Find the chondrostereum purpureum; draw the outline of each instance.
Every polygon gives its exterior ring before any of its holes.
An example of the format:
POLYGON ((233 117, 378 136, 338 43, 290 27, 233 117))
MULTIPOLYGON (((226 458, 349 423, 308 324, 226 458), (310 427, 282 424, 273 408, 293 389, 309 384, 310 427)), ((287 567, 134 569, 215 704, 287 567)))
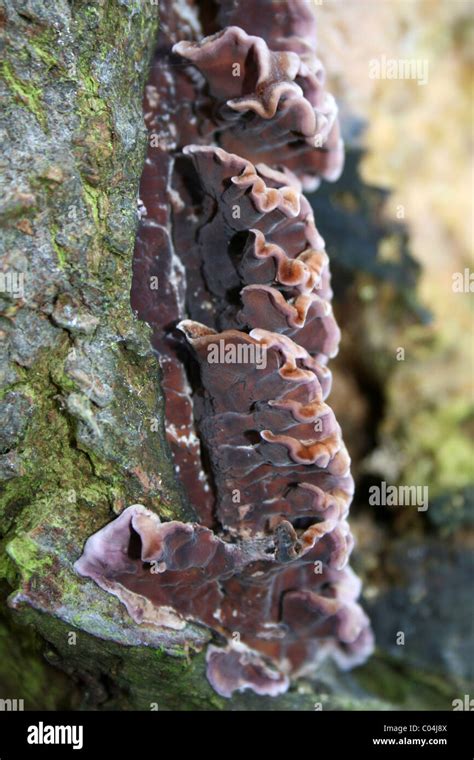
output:
POLYGON ((323 658, 330 656, 344 669, 364 662, 374 647, 369 621, 357 601, 361 583, 347 564, 353 543, 347 517, 354 490, 349 458, 335 415, 326 401, 332 384, 327 361, 337 353, 340 332, 332 313, 329 260, 303 189, 314 190, 322 179, 336 180, 342 171, 343 155, 335 101, 325 88, 323 66, 314 53, 315 14, 310 2, 292 0, 273 14, 255 14, 256 5, 268 12, 270 1, 224 0, 218 4, 217 27, 205 38, 196 17, 193 40, 182 40, 178 9, 170 2, 163 7, 157 51, 143 101, 150 141, 140 187, 140 221, 135 250, 132 306, 153 327, 153 343, 161 362, 167 436, 176 471, 196 518, 193 522, 165 521, 138 504, 130 507, 89 539, 75 569, 121 600, 137 624, 182 630, 189 621, 208 627, 215 637, 207 652, 207 675, 214 689, 225 698, 248 687, 258 694, 278 695, 287 689, 292 677, 313 672, 323 658), (159 285, 159 293, 148 285, 153 277, 159 285))

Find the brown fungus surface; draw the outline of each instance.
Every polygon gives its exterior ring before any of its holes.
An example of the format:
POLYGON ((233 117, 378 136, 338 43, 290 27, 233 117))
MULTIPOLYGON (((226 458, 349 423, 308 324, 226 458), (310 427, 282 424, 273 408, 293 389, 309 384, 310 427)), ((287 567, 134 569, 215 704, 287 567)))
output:
POLYGON ((295 511, 292 496, 302 482, 319 486, 332 484, 335 494, 349 502, 354 487, 349 472, 349 458, 341 438, 340 429, 331 410, 324 401, 330 387, 330 372, 289 338, 262 330, 254 330, 249 334, 233 330, 217 333, 193 322, 185 321, 180 326, 194 350, 199 363, 204 395, 200 405, 198 423, 202 438, 210 455, 217 496, 217 517, 221 526, 237 535, 263 534, 276 517, 288 520, 311 516, 318 520, 320 515, 311 511, 312 493, 307 490, 308 507, 302 506, 303 514, 295 511))
POLYGON ((206 95, 214 102, 211 110, 204 98, 200 103, 204 112, 211 113, 218 132, 218 142, 227 150, 245 156, 252 161, 268 163, 286 167, 301 177, 305 190, 315 190, 321 179, 336 180, 342 171, 344 152, 337 116, 337 107, 333 96, 325 90, 325 73, 321 61, 313 54, 302 56, 290 49, 271 50, 263 38, 249 34, 239 26, 231 26, 198 42, 181 41, 174 46, 173 51, 195 65, 204 76, 207 84, 206 95))
POLYGON ((130 507, 89 539, 75 569, 120 599, 137 625, 182 631, 189 621, 212 630, 216 641, 207 651, 207 675, 216 692, 226 697, 247 688, 265 696, 285 692, 292 676, 310 673, 329 655, 344 669, 363 662, 374 648, 369 623, 357 601, 361 584, 347 564, 353 543, 347 519, 354 486, 340 428, 327 400, 332 381, 327 362, 337 351, 340 334, 332 312, 329 261, 310 206, 301 189, 338 176, 343 160, 336 105, 324 87, 324 70, 314 51, 315 15, 311 4, 302 0, 280 3, 222 0, 212 21, 203 19, 206 38, 192 3, 164 4, 157 50, 144 100, 145 122, 151 136, 140 189, 140 221, 136 244, 132 303, 139 316, 152 326, 166 400, 165 423, 176 474, 195 513, 196 523, 164 522, 140 505, 130 507), (234 63, 239 64, 239 77, 231 74, 234 63))
POLYGON ((172 452, 176 473, 200 522, 212 525, 213 496, 201 460, 201 448, 194 429, 191 390, 184 366, 178 357, 179 351, 173 331, 176 324, 186 314, 186 292, 191 289, 201 295, 204 287, 202 281, 195 282, 196 271, 190 262, 183 262, 176 252, 177 238, 183 252, 187 250, 186 231, 194 229, 192 197, 181 198, 172 183, 176 175, 176 162, 182 146, 188 142, 199 140, 199 125, 192 111, 195 94, 195 82, 192 73, 179 66, 170 49, 180 34, 198 33, 199 25, 191 13, 180 14, 186 7, 184 3, 174 5, 169 3, 160 8, 160 27, 156 52, 145 91, 143 106, 145 123, 149 134, 149 145, 139 189, 139 224, 135 248, 131 302, 139 317, 153 327, 153 345, 159 355, 162 374, 161 383, 165 398, 166 436, 172 452))
POLYGON ((315 55, 315 46, 317 35, 317 28, 316 17, 313 0, 257 0, 220 0, 217 15, 217 21, 220 27, 237 26, 257 36, 263 37, 272 50, 294 51, 305 61, 315 55))
POLYGON ((256 168, 250 162, 219 148, 203 146, 187 146, 183 152, 192 159, 203 189, 213 204, 207 222, 199 229, 197 253, 213 304, 213 325, 248 329, 263 328, 293 337, 311 353, 324 363, 337 352, 340 333, 332 312, 329 264, 323 241, 316 227, 312 210, 295 179, 261 164, 256 168), (240 298, 234 298, 237 290, 240 298))

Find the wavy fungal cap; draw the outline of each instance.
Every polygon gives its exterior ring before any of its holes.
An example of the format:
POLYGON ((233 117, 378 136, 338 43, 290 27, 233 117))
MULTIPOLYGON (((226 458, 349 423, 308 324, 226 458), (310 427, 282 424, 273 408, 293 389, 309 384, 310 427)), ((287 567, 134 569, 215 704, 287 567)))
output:
POLYGON ((314 52, 316 20, 311 2, 295 0, 275 5, 268 0, 220 0, 216 13, 223 30, 197 41, 177 41, 181 26, 173 4, 164 4, 161 34, 147 89, 145 117, 149 129, 160 134, 159 146, 150 144, 140 189, 141 213, 134 262, 134 306, 153 329, 153 345, 160 360, 165 401, 165 428, 176 471, 195 517, 192 522, 164 521, 141 505, 134 504, 88 539, 75 570, 121 600, 137 625, 185 633, 191 623, 206 627, 215 637, 206 654, 207 676, 217 693, 226 698, 247 688, 260 695, 275 696, 287 690, 292 677, 312 674, 324 658, 331 657, 343 669, 362 663, 374 648, 369 622, 358 602, 361 584, 347 563, 354 543, 347 520, 354 489, 349 457, 338 422, 328 402, 332 378, 327 363, 337 353, 340 334, 332 309, 329 259, 309 203, 301 189, 315 189, 321 178, 336 179, 343 167, 343 151, 334 99, 326 92, 324 69, 314 52), (157 276, 161 288, 158 295, 149 288, 150 276, 157 276))

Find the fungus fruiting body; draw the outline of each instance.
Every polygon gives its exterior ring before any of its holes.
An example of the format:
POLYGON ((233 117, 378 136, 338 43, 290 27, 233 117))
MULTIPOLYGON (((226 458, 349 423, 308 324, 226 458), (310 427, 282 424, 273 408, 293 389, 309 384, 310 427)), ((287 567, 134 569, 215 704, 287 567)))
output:
MULTIPOLYGON (((157 52, 145 94, 144 111, 150 139, 140 190, 140 225, 137 237, 132 304, 153 329, 153 342, 161 363, 167 437, 179 480, 196 519, 192 522, 164 522, 141 505, 134 505, 89 539, 75 569, 121 599, 137 624, 182 628, 190 621, 208 627, 216 636, 206 655, 208 679, 220 695, 230 697, 234 691, 249 688, 259 694, 276 695, 287 689, 292 676, 310 672, 329 654, 345 669, 365 660, 373 647, 369 622, 357 602, 361 584, 347 564, 353 543, 347 519, 354 486, 341 430, 327 400, 332 382, 327 361, 336 354, 340 335, 331 307, 329 259, 303 189, 314 189, 322 179, 336 179, 342 169, 343 151, 334 99, 325 91, 323 66, 314 53, 315 16, 311 4, 298 0, 278 5, 266 22, 253 20, 256 3, 224 1, 219 6, 215 23, 226 25, 205 38, 196 16, 182 17, 172 2, 163 10, 157 52)), ((266 11, 275 5, 261 0, 266 11)))

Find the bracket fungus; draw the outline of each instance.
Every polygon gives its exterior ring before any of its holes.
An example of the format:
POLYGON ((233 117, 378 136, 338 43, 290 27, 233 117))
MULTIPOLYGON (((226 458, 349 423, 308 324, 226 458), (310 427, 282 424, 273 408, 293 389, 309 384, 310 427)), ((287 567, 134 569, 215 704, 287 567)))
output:
MULTIPOLYGON (((340 335, 331 307, 329 260, 303 188, 314 188, 321 178, 335 179, 341 171, 343 158, 335 102, 324 90, 324 69, 314 53, 315 12, 309 2, 290 0, 262 20, 252 3, 225 0, 219 4, 215 23, 232 25, 204 38, 197 19, 183 21, 175 4, 164 4, 157 50, 143 106, 151 140, 140 186, 140 222, 136 244, 132 305, 153 328, 153 343, 161 363, 166 431, 177 474, 194 515, 194 522, 165 522, 141 505, 133 505, 88 540, 75 569, 121 599, 137 624, 182 629, 188 620, 211 629, 216 640, 207 650, 207 678, 222 697, 247 687, 258 694, 275 695, 287 690, 291 677, 312 672, 329 655, 344 669, 363 662, 374 647, 369 622, 357 601, 361 584, 347 564, 353 544, 347 518, 354 487, 340 426, 326 401, 332 384, 328 360, 336 354, 340 335), (260 36, 248 35, 244 25, 251 26, 260 36), (185 26, 192 41, 182 40, 185 26)), ((261 0, 267 11, 274 4, 261 0)))
POLYGON ((214 324, 227 327, 263 328, 293 337, 313 355, 325 361, 336 353, 340 334, 332 312, 329 268, 323 240, 317 230, 310 205, 291 176, 273 170, 261 163, 256 168, 248 161, 215 147, 187 146, 183 152, 193 160, 202 188, 213 204, 209 218, 198 232, 198 252, 208 289, 213 300, 214 324), (240 298, 233 304, 229 295, 240 291, 240 298))
POLYGON ((333 96, 326 91, 324 84, 325 75, 323 66, 315 55, 302 56, 291 50, 271 50, 263 38, 247 34, 241 27, 231 26, 198 42, 179 41, 172 50, 192 63, 205 77, 207 85, 201 107, 209 112, 208 97, 212 102, 212 118, 219 136, 219 143, 227 150, 243 155, 248 159, 286 167, 301 177, 305 190, 315 190, 319 183, 319 178, 334 180, 340 176, 343 164, 343 146, 337 119, 337 107, 333 96))

